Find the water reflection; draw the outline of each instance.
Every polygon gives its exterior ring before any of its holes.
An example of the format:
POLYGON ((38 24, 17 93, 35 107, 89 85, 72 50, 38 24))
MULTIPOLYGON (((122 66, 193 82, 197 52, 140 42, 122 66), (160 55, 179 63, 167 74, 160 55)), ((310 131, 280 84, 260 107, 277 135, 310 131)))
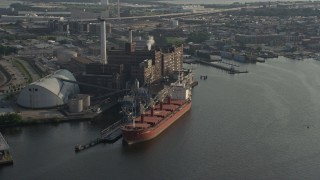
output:
POLYGON ((19 127, 14 127, 10 128, 6 128, 8 129, 4 128, 0 129, 0 132, 9 136, 17 137, 21 135, 23 131, 23 128, 19 127))

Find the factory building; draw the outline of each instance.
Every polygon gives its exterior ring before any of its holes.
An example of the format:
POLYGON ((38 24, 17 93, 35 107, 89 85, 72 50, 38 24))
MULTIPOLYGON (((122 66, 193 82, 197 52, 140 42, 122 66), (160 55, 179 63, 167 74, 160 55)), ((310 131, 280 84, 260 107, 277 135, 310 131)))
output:
POLYGON ((28 85, 21 91, 17 100, 17 104, 23 107, 30 108, 51 108, 63 105, 69 102, 69 97, 79 93, 79 88, 77 84, 72 83, 60 80, 63 79, 69 80, 76 81, 75 77, 69 71, 65 70, 59 70, 52 74, 48 76, 28 85))
MULTIPOLYGON (((161 49, 153 50, 155 49, 149 50, 134 50, 134 46, 130 46, 128 42, 125 50, 112 50, 108 51, 108 64, 124 64, 124 72, 127 79, 133 81, 136 77, 137 71, 142 70, 147 74, 139 77, 149 77, 147 83, 152 83, 161 80, 162 77, 167 76, 171 74, 176 71, 182 70, 183 62, 183 46, 173 47, 166 47, 161 49), (145 60, 151 63, 149 66, 145 66, 141 67, 141 64, 145 64, 145 60)), ((146 82, 141 80, 146 78, 137 78, 142 85, 146 82)))
POLYGON ((132 34, 132 30, 129 31, 129 40, 125 45, 125 49, 116 50, 112 49, 107 52, 106 43, 106 30, 105 21, 101 21, 101 59, 100 63, 92 63, 86 65, 86 73, 82 75, 77 79, 81 82, 88 83, 114 89, 124 89, 128 83, 133 82, 138 79, 141 85, 149 84, 161 80, 163 76, 169 75, 176 71, 182 70, 183 56, 183 46, 176 47, 156 48, 158 49, 152 48, 154 41, 151 36, 146 43, 149 49, 139 50, 136 49, 136 44, 133 40, 132 34))
MULTIPOLYGON (((125 86, 125 78, 123 72, 123 65, 111 64, 90 63, 85 66, 85 73, 78 77, 78 81, 103 87, 109 88, 112 89, 123 89, 125 86)), ((81 90, 85 92, 86 92, 90 91, 91 87, 85 86, 81 86, 81 90)))
MULTIPOLYGON (((128 80, 135 80, 129 77, 132 77, 130 73, 133 66, 138 67, 140 63, 147 59, 151 59, 152 60, 152 64, 154 67, 153 77, 153 81, 156 81, 161 79, 161 51, 159 50, 153 50, 147 51, 149 50, 144 50, 134 51, 130 50, 129 45, 125 51, 121 50, 112 50, 108 51, 108 63, 111 64, 123 64, 124 66, 124 72, 128 80)), ((143 84, 143 81, 139 83, 143 84)))
POLYGON ((78 80, 81 81, 102 85, 105 87, 114 88, 118 87, 123 88, 123 84, 125 84, 125 81, 132 81, 132 82, 136 79, 138 79, 141 85, 148 83, 152 83, 161 80, 162 76, 167 76, 171 74, 175 71, 182 70, 183 56, 183 46, 175 47, 169 47, 161 49, 153 50, 135 50, 134 42, 133 44, 127 43, 125 50, 110 50, 107 52, 108 60, 108 64, 104 65, 99 63, 86 65, 86 75, 84 75, 78 80), (121 67, 123 68, 116 71, 110 69, 110 71, 106 69, 114 67, 121 67), (108 74, 109 80, 106 79, 108 74), (98 78, 95 82, 94 78, 98 78), (98 74, 99 76, 93 76, 98 74), (114 76, 118 74, 118 77, 114 76), (104 77, 104 80, 100 79, 104 77), (105 76, 101 76, 102 74, 105 76))
POLYGON ((182 70, 183 66, 183 46, 181 45, 182 46, 174 47, 176 46, 164 48, 162 51, 162 62, 161 67, 162 65, 162 70, 161 74, 164 78, 164 76, 168 76, 173 73, 173 72, 182 70))
POLYGON ((153 72, 154 72, 155 67, 156 66, 152 65, 152 60, 144 60, 144 61, 137 65, 131 66, 130 76, 131 74, 131 79, 136 79, 142 84, 148 84, 153 82, 154 80, 153 72))
POLYGON ((94 62, 94 61, 90 59, 85 57, 80 56, 78 57, 73 57, 69 60, 71 61, 57 61, 57 62, 61 68, 61 69, 65 69, 73 73, 76 78, 78 76, 76 75, 83 74, 81 73, 85 72, 86 64, 89 64, 94 62))

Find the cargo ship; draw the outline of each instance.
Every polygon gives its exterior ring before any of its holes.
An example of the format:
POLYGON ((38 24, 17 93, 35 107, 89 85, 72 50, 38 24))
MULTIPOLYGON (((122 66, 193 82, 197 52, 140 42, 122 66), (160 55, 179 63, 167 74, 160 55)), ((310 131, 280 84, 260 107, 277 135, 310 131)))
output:
POLYGON ((132 118, 132 121, 122 126, 121 129, 122 129, 123 141, 128 144, 133 144, 141 142, 150 140, 156 137, 167 128, 187 112, 190 110, 192 103, 191 94, 191 90, 188 84, 182 83, 179 79, 177 83, 172 83, 169 87, 165 88, 160 92, 157 95, 149 104, 145 109, 144 106, 140 106, 140 115, 132 118))

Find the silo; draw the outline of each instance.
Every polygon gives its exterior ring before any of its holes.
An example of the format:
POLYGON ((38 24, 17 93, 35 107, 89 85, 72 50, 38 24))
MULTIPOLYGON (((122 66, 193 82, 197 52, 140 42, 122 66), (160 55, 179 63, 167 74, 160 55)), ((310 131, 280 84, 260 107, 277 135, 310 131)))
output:
POLYGON ((88 95, 84 95, 82 99, 83 99, 83 108, 86 109, 90 106, 90 96, 88 95))
POLYGON ((68 103, 69 111, 69 112, 74 113, 78 113, 83 111, 83 100, 79 98, 74 98, 70 99, 68 103))

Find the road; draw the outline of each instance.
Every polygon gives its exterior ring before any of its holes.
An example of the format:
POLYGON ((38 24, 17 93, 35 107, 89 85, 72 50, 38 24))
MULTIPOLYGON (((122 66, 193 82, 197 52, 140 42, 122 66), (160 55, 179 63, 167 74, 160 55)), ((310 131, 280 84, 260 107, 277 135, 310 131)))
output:
MULTIPOLYGON (((106 18, 101 18, 101 20, 109 21, 110 20, 121 20, 140 19, 145 19, 164 18, 171 18, 178 17, 191 16, 195 16, 212 14, 224 12, 234 11, 238 11, 242 9, 240 8, 232 8, 228 9, 224 9, 214 10, 211 9, 206 11, 196 12, 175 13, 164 14, 154 15, 143 16, 125 17, 106 18)), ((77 21, 90 22, 99 20, 97 19, 78 19, 77 21)), ((251 9, 258 7, 247 7, 251 9)), ((66 22, 70 20, 64 20, 66 22)))

